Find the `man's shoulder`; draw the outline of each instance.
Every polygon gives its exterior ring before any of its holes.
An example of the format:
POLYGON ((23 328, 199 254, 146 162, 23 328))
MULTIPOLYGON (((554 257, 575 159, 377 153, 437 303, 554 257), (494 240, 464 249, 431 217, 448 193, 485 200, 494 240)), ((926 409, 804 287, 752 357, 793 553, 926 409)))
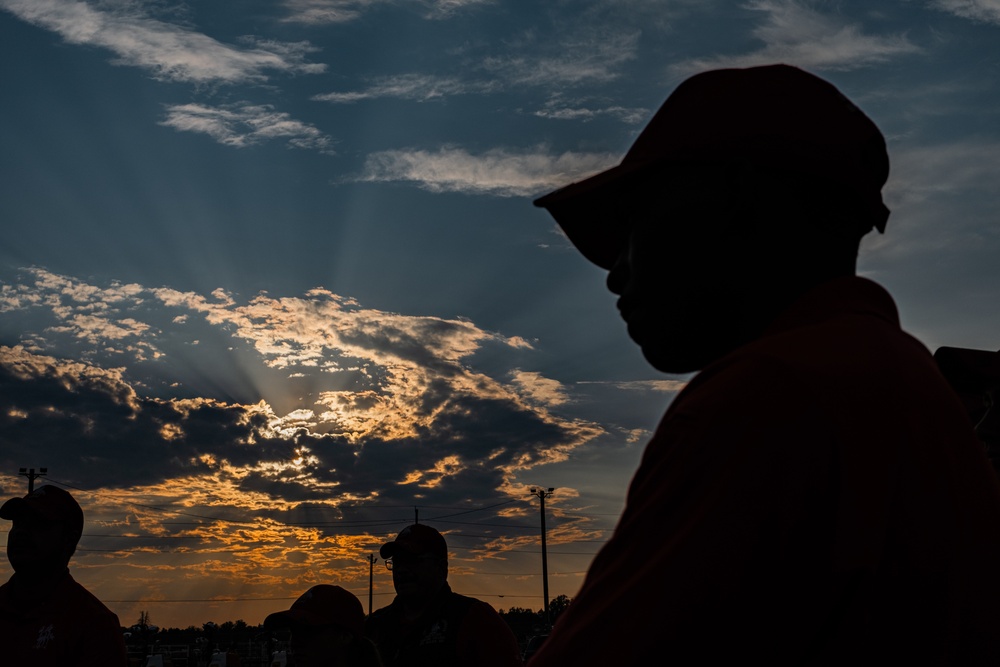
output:
POLYGON ((93 619, 95 623, 113 619, 116 626, 119 622, 117 615, 108 608, 105 604, 71 576, 68 576, 59 589, 58 594, 61 598, 60 602, 68 609, 81 616, 86 615, 93 619))
POLYGON ((450 608, 465 611, 474 610, 481 613, 488 612, 496 615, 496 612, 490 604, 477 598, 460 594, 450 590, 447 596, 446 603, 450 608))
POLYGON ((842 394, 847 386, 855 392, 870 379, 880 382, 897 382, 905 376, 933 371, 933 362, 927 348, 901 329, 891 297, 878 285, 860 277, 834 281, 803 298, 779 317, 763 335, 745 344, 708 366, 691 381, 677 403, 733 403, 733 393, 741 399, 737 403, 758 408, 754 399, 779 396, 815 395, 817 391, 842 394))
POLYGON ((384 625, 398 618, 396 600, 389 605, 373 611, 365 620, 365 627, 367 628, 384 625))

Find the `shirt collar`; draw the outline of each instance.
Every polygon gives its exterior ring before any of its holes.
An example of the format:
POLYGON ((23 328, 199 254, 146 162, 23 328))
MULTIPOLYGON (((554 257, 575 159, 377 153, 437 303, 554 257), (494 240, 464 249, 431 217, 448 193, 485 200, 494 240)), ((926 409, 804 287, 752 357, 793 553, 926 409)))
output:
POLYGON ((856 276, 844 276, 825 282, 801 295, 793 304, 775 318, 765 330, 761 337, 819 323, 841 315, 852 314, 877 317, 898 328, 900 325, 898 311, 892 298, 884 288, 869 279, 856 276))

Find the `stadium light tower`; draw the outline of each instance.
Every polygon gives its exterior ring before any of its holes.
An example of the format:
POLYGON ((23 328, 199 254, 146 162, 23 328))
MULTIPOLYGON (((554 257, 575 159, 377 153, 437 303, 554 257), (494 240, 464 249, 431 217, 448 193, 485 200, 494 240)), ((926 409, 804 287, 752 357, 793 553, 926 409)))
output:
POLYGON ((19 475, 24 476, 28 479, 28 490, 29 494, 33 492, 34 488, 34 480, 47 474, 47 468, 42 466, 36 474, 35 468, 27 468, 21 467, 19 470, 19 475))

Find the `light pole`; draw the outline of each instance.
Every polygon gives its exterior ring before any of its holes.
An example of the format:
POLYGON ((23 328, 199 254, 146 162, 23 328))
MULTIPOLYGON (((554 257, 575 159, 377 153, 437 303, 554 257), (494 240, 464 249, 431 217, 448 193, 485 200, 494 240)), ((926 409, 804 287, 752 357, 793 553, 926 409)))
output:
POLYGON ((369 579, 368 614, 371 615, 373 603, 373 576, 374 564, 378 558, 373 554, 369 554, 369 561, 370 568, 369 573, 369 579))
POLYGON ((545 498, 552 495, 554 488, 543 489, 539 488, 530 488, 530 494, 537 496, 540 500, 541 530, 542 564, 543 590, 543 601, 544 617, 547 629, 551 627, 551 622, 549 612, 549 598, 548 585, 547 562, 546 534, 545 521, 545 498))
POLYGON ((25 468, 23 467, 19 469, 19 475, 24 476, 28 479, 28 494, 32 493, 34 489, 34 480, 47 474, 47 468, 43 467, 39 468, 39 472, 36 473, 34 468, 25 468))

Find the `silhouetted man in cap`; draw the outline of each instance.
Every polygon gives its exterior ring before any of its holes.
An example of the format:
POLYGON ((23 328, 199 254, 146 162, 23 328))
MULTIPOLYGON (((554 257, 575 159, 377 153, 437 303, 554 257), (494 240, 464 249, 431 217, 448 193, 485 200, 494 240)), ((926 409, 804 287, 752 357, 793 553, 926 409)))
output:
POLYGON ((879 194, 889 172, 884 140, 873 122, 829 83, 793 67, 781 65, 705 72, 683 82, 657 112, 619 166, 539 199, 586 258, 609 272, 607 283, 631 335, 653 367, 673 374, 701 371, 674 400, 645 451, 614 536, 596 557, 581 590, 530 667, 594 664, 730 664, 758 659, 767 664, 994 664, 1000 656, 1000 489, 965 413, 922 344, 901 331, 894 302, 879 285, 854 275, 860 238, 873 228, 884 231, 888 213, 879 194))
POLYGON ((377 645, 385 667, 457 667, 461 666, 494 667, 518 667, 521 661, 517 640, 505 622, 489 604, 453 592, 448 584, 448 552, 444 537, 435 529, 424 524, 414 524, 402 530, 395 540, 381 546, 380 554, 391 568, 396 597, 389 606, 376 611, 367 619, 365 632, 377 645))
POLYGON ((44 485, 25 496, 9 499, 0 508, 0 517, 13 522, 7 537, 7 557, 15 572, 9 581, 0 587, 0 664, 39 667, 124 667, 127 661, 124 640, 118 617, 101 602, 73 579, 68 570, 68 564, 83 531, 84 515, 79 505, 67 491, 51 485, 44 485))
POLYGON ((363 635, 365 616, 362 604, 354 594, 338 586, 322 584, 311 588, 300 596, 288 610, 272 613, 263 621, 266 629, 290 629, 290 643, 295 667, 382 667, 376 647, 363 635))

